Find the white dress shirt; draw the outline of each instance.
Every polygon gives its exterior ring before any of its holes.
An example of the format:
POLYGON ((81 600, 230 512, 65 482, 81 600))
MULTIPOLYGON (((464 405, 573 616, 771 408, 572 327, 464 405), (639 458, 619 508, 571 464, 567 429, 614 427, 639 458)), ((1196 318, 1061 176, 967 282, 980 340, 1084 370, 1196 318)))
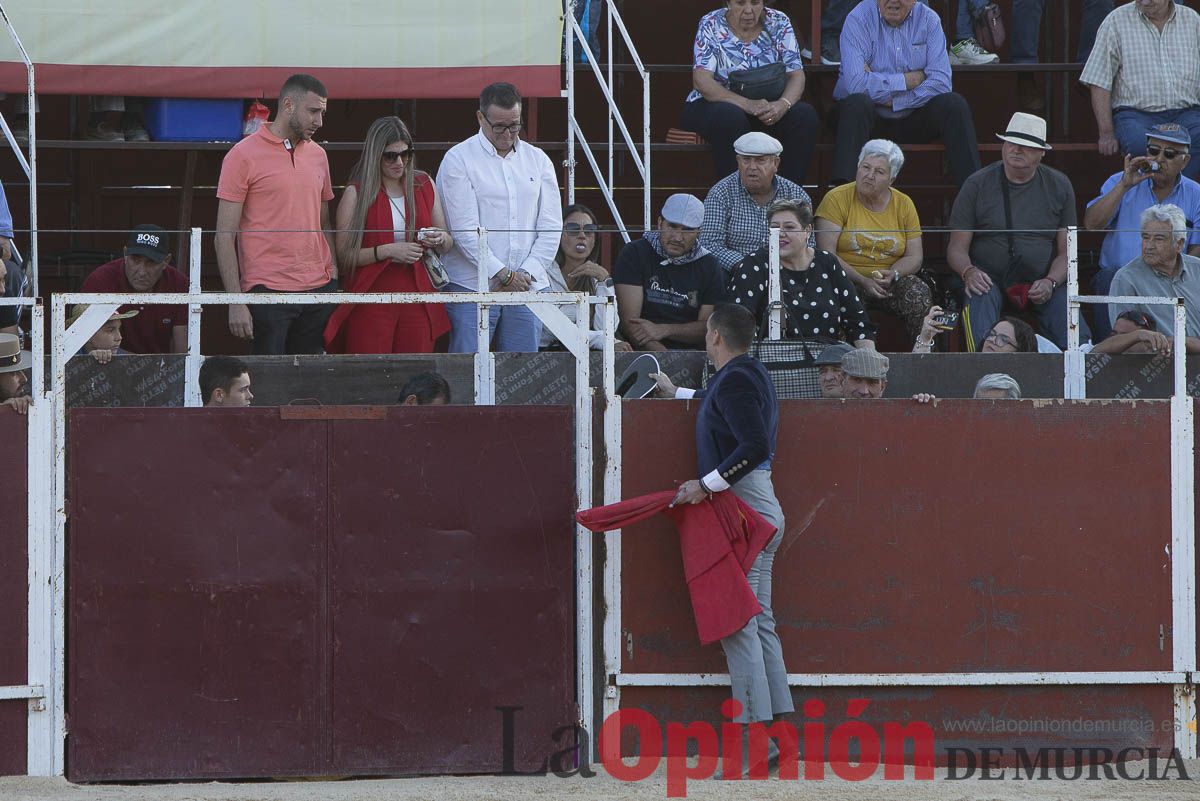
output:
POLYGON ((448 226, 454 238, 454 247, 441 258, 452 282, 477 291, 488 289, 478 286, 479 240, 476 230, 479 226, 487 229, 488 258, 485 271, 489 278, 507 268, 526 271, 533 277, 532 291, 545 291, 549 285, 547 273, 558 250, 562 229, 560 191, 551 159, 540 149, 518 139, 507 156, 500 156, 482 131, 450 149, 441 163, 436 180, 448 226))

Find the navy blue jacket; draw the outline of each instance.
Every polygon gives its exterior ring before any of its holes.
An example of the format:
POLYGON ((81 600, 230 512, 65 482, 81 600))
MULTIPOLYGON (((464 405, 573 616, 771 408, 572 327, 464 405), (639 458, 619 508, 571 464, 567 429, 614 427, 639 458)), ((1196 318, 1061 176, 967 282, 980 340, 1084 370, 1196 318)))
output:
POLYGON ((731 360, 716 374, 707 387, 693 396, 701 400, 696 429, 699 473, 702 477, 716 470, 730 486, 758 467, 769 467, 775 450, 779 416, 775 388, 767 370, 760 362, 748 355, 741 355, 731 360))

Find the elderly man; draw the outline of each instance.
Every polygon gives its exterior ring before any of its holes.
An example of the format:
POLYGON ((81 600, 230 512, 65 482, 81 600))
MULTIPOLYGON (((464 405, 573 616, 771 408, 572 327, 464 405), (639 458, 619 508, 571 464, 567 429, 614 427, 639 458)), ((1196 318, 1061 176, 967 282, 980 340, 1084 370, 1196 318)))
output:
POLYGON ((977 383, 973 393, 973 399, 990 399, 994 400, 1007 399, 1021 399, 1021 390, 1017 381, 1007 374, 994 373, 984 375, 977 383))
POLYGON ((981 166, 971 113, 964 98, 952 91, 950 67, 945 38, 938 13, 914 0, 864 0, 849 13, 842 29, 840 75, 834 90, 835 103, 832 118, 836 123, 837 136, 833 164, 833 180, 838 184, 854 181, 860 149, 870 139, 879 137, 902 143, 925 142, 940 138, 945 144, 952 174, 959 187, 981 166))
POLYGON ((814 362, 820 371, 818 380, 821 397, 827 399, 839 399, 844 397, 843 390, 844 375, 842 367, 842 358, 856 348, 846 343, 837 343, 824 348, 814 362))
MULTIPOLYGON (((1090 230, 1108 230, 1100 255, 1100 270, 1092 283, 1093 294, 1107 295, 1115 272, 1139 255, 1140 248, 1140 216, 1150 206, 1167 203, 1180 207, 1184 212, 1190 234, 1187 251, 1192 255, 1200 255, 1200 232, 1193 230, 1200 219, 1200 184, 1181 174, 1190 159, 1190 140, 1188 132, 1175 123, 1161 123, 1146 131, 1146 156, 1125 155, 1125 169, 1111 176, 1102 187, 1100 196, 1090 202, 1083 218, 1083 225, 1090 230)), ((1110 332, 1106 306, 1096 306, 1096 340, 1106 338, 1110 332)))
MULTIPOLYGON (((1141 254, 1118 271, 1109 291, 1116 296, 1176 297, 1183 298, 1186 312, 1186 341, 1188 352, 1200 351, 1200 259, 1184 253, 1188 236, 1185 214, 1176 205, 1164 204, 1150 207, 1143 212, 1141 219, 1141 254)), ((1141 312, 1154 320, 1156 328, 1172 339, 1175 329, 1173 308, 1167 305, 1109 304, 1109 313, 1113 322, 1126 311, 1141 312)))
MULTIPOLYGON (((1094 46, 1079 80, 1090 88, 1093 112, 1099 129, 1099 149, 1102 155, 1126 154, 1141 155, 1145 145, 1143 134, 1148 127, 1162 122, 1174 122, 1186 129, 1193 143, 1200 134, 1200 13, 1172 0, 1136 0, 1114 9, 1101 23, 1094 46)), ((1200 162, 1193 162, 1184 171, 1189 178, 1200 176, 1200 162)))
MULTIPOLYGON (((187 293, 189 285, 187 276, 170 265, 171 257, 169 233, 157 225, 137 225, 131 232, 121 257, 96 268, 83 282, 81 291, 99 293, 187 293)), ((122 327, 122 350, 132 353, 144 354, 185 352, 187 348, 187 305, 127 304, 120 307, 119 312, 138 312, 122 327)))
POLYGON ((777 175, 782 147, 779 141, 765 133, 751 131, 734 142, 738 171, 716 182, 704 200, 704 221, 700 240, 727 272, 746 256, 756 251, 766 242, 768 233, 766 210, 777 199, 795 199, 812 206, 811 198, 801 186, 790 180, 777 175))
POLYGON ((874 399, 882 397, 887 386, 887 375, 891 360, 871 348, 860 348, 847 353, 842 357, 843 387, 844 397, 848 399, 874 399))
MULTIPOLYGON (((553 164, 544 151, 522 140, 522 98, 515 85, 495 82, 482 90, 476 115, 479 132, 448 150, 438 170, 436 182, 449 228, 455 233, 455 244, 443 259, 450 281, 448 291, 545 291, 549 288, 548 267, 553 266, 563 228, 558 182, 553 164), (488 252, 483 268, 491 286, 479 286, 480 242, 475 230, 480 227, 493 231, 487 240, 488 252)), ((542 326, 536 315, 525 306, 491 306, 489 311, 495 351, 538 352, 542 326)), ((447 308, 452 327, 449 346, 450 352, 476 352, 478 344, 476 329, 477 310, 475 304, 449 304, 447 308)))
POLYGON ((707 319, 717 304, 726 300, 725 274, 717 260, 698 242, 704 215, 704 204, 696 197, 683 193, 670 196, 663 207, 656 230, 623 248, 613 268, 621 334, 638 350, 696 349, 704 345, 707 319))
POLYGON ((30 393, 27 374, 32 362, 32 356, 30 352, 21 349, 20 339, 15 334, 0 334, 0 406, 6 406, 13 409, 20 414, 26 414, 32 400, 30 393))
MULTIPOLYGON (((1068 177, 1040 163, 1050 147, 1046 142, 1046 122, 1042 118, 1019 112, 1013 115, 1005 132, 997 135, 1002 141, 1001 160, 978 171, 965 184, 955 200, 949 226, 952 230, 947 248, 948 265, 963 279, 965 300, 965 322, 971 347, 978 349, 999 318, 1006 298, 1020 310, 1032 303, 1045 335, 1061 349, 1067 346, 1067 303, 1065 283, 1067 266, 1066 228, 1076 224, 1075 195, 1068 177)), ((1081 340, 1090 339, 1090 332, 1081 320, 1081 340)))

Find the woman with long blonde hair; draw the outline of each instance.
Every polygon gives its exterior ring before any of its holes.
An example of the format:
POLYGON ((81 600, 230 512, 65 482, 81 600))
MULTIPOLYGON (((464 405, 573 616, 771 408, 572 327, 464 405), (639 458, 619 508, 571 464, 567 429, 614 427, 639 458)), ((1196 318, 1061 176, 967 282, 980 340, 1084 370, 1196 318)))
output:
MULTIPOLYGON (((422 259, 430 248, 441 255, 454 245, 431 177, 415 168, 413 139, 403 121, 391 115, 378 119, 369 127, 362 152, 336 211, 336 246, 343 290, 351 292, 436 292, 422 259)), ((431 353, 437 338, 449 331, 449 320, 441 304, 343 304, 333 313, 325 331, 326 350, 333 353, 431 353)))

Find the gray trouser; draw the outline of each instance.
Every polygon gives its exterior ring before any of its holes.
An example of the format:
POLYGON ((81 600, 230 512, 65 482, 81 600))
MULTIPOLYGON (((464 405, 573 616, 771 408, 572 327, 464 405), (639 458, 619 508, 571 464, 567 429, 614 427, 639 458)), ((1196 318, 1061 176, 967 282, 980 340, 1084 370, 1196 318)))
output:
POLYGON ((762 612, 754 617, 739 631, 721 640, 726 657, 732 686, 732 696, 742 704, 742 713, 737 722, 770 721, 774 715, 794 710, 781 648, 771 605, 773 561, 784 533, 784 517, 773 488, 770 470, 754 470, 731 488, 734 494, 758 512, 777 528, 777 532, 756 559, 747 575, 750 586, 762 607, 762 612))

